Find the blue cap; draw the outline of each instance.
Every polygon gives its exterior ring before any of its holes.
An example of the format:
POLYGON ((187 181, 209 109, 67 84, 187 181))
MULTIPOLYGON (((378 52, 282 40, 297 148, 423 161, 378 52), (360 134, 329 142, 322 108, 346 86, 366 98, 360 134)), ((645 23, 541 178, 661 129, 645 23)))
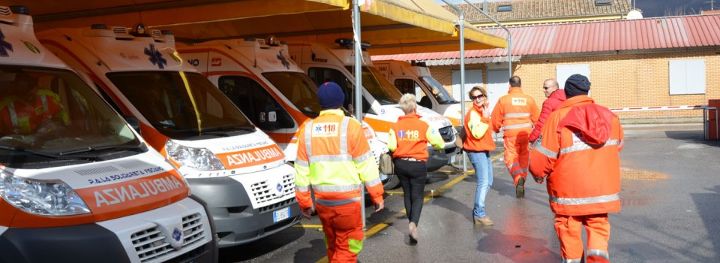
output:
POLYGON ((570 98, 579 95, 587 95, 589 91, 591 83, 588 78, 580 74, 574 74, 567 79, 564 88, 565 93, 567 98, 570 98))
POLYGON ((340 86, 333 82, 326 82, 319 86, 318 94, 320 106, 324 109, 333 109, 340 108, 343 104, 345 99, 345 95, 340 86))

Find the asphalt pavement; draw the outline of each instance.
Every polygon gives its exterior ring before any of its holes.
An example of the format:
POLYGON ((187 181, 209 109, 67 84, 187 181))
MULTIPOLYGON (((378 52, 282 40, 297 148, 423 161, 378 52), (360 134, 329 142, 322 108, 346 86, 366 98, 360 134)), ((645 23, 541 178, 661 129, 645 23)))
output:
MULTIPOLYGON (((623 209, 621 213, 611 215, 612 230, 609 250, 613 262, 720 262, 720 143, 704 141, 701 125, 666 125, 662 126, 625 126, 625 146, 622 152, 622 191, 623 209)), ((502 148, 494 152, 494 182, 486 200, 487 212, 496 224, 490 227, 473 226, 471 214, 476 180, 451 167, 445 167, 432 175, 432 182, 426 185, 426 202, 419 225, 420 240, 417 245, 410 245, 407 235, 407 219, 404 215, 401 189, 387 191, 386 210, 373 215, 370 203, 366 208, 368 219, 364 248, 359 257, 362 262, 560 262, 559 245, 553 227, 553 215, 548 206, 548 196, 544 186, 528 180, 525 199, 516 199, 511 179, 502 162, 502 148)), ((309 220, 303 220, 302 224, 250 244, 221 249, 220 254, 221 262, 327 262, 323 238, 318 217, 309 220)))

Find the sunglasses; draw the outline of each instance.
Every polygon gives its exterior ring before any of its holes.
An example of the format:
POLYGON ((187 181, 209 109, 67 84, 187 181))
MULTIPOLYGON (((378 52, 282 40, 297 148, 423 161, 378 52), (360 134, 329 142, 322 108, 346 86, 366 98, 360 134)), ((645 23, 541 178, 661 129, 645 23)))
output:
POLYGON ((485 96, 481 94, 481 95, 474 96, 470 96, 470 99, 474 100, 477 99, 484 97, 485 97, 485 96))
POLYGON ((543 86, 543 89, 546 90, 550 89, 552 87, 543 86))

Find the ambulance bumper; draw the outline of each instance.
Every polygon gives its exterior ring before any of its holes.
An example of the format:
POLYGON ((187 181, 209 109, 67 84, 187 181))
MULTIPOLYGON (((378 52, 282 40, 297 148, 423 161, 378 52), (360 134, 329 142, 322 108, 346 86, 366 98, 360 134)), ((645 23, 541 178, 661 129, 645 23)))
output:
MULTIPOLYGON (((7 228, 0 236, 0 262, 26 263, 43 262, 93 262, 116 263, 141 262, 137 252, 132 247, 135 243, 130 241, 130 233, 136 233, 138 229, 146 229, 148 224, 158 219, 167 218, 167 214, 180 215, 189 211, 199 213, 202 228, 211 231, 204 216, 204 210, 201 205, 188 198, 174 204, 142 213, 120 218, 96 223, 63 227, 39 228, 7 228)), ((208 235, 197 241, 205 244, 197 243, 174 250, 164 251, 148 249, 165 254, 147 262, 163 261, 176 262, 215 262, 217 258, 217 248, 208 235)))
POLYGON ((429 157, 427 163, 427 171, 430 172, 435 171, 439 169, 443 166, 450 164, 451 157, 457 153, 458 149, 454 144, 452 146, 444 148, 443 150, 436 150, 431 147, 428 148, 429 157))
POLYGON ((251 203, 249 195, 241 183, 228 177, 219 177, 215 178, 188 178, 192 193, 205 201, 214 223, 219 247, 226 247, 238 245, 254 241, 285 229, 300 222, 300 210, 294 196, 285 196, 282 201, 254 209, 251 203))

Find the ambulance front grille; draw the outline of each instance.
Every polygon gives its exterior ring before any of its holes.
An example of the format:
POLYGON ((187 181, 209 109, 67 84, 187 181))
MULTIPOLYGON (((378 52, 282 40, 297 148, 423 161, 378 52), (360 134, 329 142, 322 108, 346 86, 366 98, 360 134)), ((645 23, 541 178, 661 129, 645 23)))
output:
MULTIPOLYGON (((176 250, 167 242, 164 234, 159 230, 157 226, 139 231, 131 235, 131 240, 141 262, 150 262, 167 255, 179 254, 178 250, 176 250)), ((183 243, 181 248, 184 248, 200 241, 204 238, 204 231, 200 214, 196 213, 182 218, 183 243)), ((173 255, 172 258, 176 257, 178 255, 173 255)))
POLYGON ((282 194, 278 194, 276 189, 277 185, 272 186, 268 185, 267 180, 252 184, 251 187, 252 198, 254 198, 258 206, 261 207, 266 205, 270 203, 274 200, 281 197, 285 196, 289 194, 294 194, 295 189, 294 178, 293 174, 288 174, 283 176, 282 185, 282 194))
POLYGON ((453 127, 452 126, 449 126, 438 129, 441 136, 445 142, 453 142, 455 139, 455 135, 453 131, 453 127))

